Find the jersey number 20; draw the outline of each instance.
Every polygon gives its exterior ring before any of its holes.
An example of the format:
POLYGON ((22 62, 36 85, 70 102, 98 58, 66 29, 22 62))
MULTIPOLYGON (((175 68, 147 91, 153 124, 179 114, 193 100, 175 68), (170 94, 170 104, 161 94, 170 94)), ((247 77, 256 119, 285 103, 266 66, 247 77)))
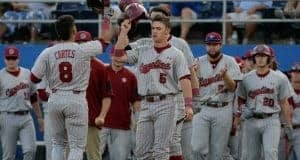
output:
POLYGON ((59 72, 60 80, 63 82, 68 82, 72 81, 73 76, 72 73, 72 64, 68 62, 61 62, 59 65, 59 72))

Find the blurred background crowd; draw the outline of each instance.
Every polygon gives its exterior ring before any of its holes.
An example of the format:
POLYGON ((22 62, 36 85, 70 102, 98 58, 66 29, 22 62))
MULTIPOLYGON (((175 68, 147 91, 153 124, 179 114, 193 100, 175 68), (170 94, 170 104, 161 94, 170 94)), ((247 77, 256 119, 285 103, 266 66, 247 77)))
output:
MULTIPOLYGON (((300 37, 300 22, 296 21, 300 16, 300 1, 294 0, 257 0, 241 1, 237 0, 231 1, 226 1, 226 14, 223 16, 223 1, 193 1, 157 3, 144 1, 144 4, 149 11, 154 6, 162 5, 171 11, 173 23, 173 34, 187 40, 191 44, 196 43, 200 43, 206 33, 213 31, 223 32, 222 18, 233 21, 226 22, 226 44, 250 44, 255 43, 278 44, 298 44, 300 37), (264 23, 269 19, 276 19, 280 20, 295 19, 295 21, 282 23, 274 22, 270 22, 264 23), (254 19, 258 22, 239 22, 237 21, 246 19, 254 19), (212 19, 216 21, 200 21, 212 19)), ((0 41, 3 43, 43 43, 43 42, 56 39, 54 28, 52 23, 37 23, 41 20, 49 20, 54 19, 63 14, 71 14, 77 19, 83 20, 92 19, 98 19, 99 15, 91 11, 85 3, 71 3, 67 2, 63 3, 36 3, 8 2, 6 3, 0 3, 0 16, 2 21, 0 21, 0 41), (35 23, 13 23, 9 20, 31 20, 35 23)), ((78 30, 85 30, 90 32, 93 37, 97 37, 99 30, 98 23, 78 23, 78 30)), ((150 26, 146 23, 139 25, 138 32, 139 36, 136 38, 147 36, 149 34, 145 28, 150 26)), ((117 2, 111 5, 115 12, 114 18, 120 13, 117 2)))

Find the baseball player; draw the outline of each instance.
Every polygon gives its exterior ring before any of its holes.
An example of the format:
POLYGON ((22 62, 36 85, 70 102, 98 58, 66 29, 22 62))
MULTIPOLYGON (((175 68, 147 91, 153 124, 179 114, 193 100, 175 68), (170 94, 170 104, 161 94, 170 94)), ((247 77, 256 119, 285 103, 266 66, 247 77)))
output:
POLYGON ((253 63, 253 58, 252 60, 251 54, 252 50, 248 50, 245 54, 246 55, 242 57, 242 59, 244 63, 244 64, 243 68, 242 73, 247 73, 253 70, 255 67, 253 63))
MULTIPOLYGON (((105 117, 110 107, 111 103, 112 92, 111 87, 111 83, 109 79, 109 76, 106 71, 105 67, 100 60, 95 57, 91 58, 91 69, 90 73, 89 84, 87 88, 87 93, 86 97, 87 97, 89 119, 86 151, 88 160, 102 160, 102 154, 100 146, 101 146, 100 129, 103 126, 105 117), (96 124, 95 121, 96 118, 100 119, 100 123, 96 124)), ((92 40, 92 37, 90 33, 86 31, 77 32, 75 37, 75 41, 80 44, 92 40)))
MULTIPOLYGON (((80 44, 75 43, 76 26, 75 26, 73 17, 68 15, 61 15, 55 23, 55 28, 61 42, 51 47, 45 49, 38 57, 32 69, 31 81, 37 84, 45 75, 49 83, 49 86, 52 92, 48 100, 50 126, 51 128, 52 146, 53 146, 51 158, 57 160, 63 160, 67 156, 63 153, 68 143, 70 150, 68 160, 81 160, 83 156, 83 152, 85 148, 88 128, 88 111, 86 97, 86 90, 88 86, 88 82, 90 73, 90 61, 91 57, 103 52, 108 44, 106 43, 105 39, 96 40, 80 44)), ((101 119, 99 118, 94 120, 96 124, 101 123, 101 119)))
POLYGON ((30 82, 30 71, 27 69, 19 66, 19 50, 14 46, 10 46, 4 49, 4 55, 6 67, 0 70, 0 117, 1 139, 3 151, 3 160, 14 160, 16 155, 17 140, 20 140, 23 150, 23 154, 24 160, 34 160, 35 158, 36 145, 35 144, 36 138, 34 126, 32 118, 30 112, 32 106, 38 118, 38 123, 42 132, 43 128, 43 120, 39 105, 37 101, 37 97, 35 85, 30 82))
POLYGON ((124 67, 124 62, 119 62, 113 54, 115 50, 112 50, 111 59, 112 60, 111 65, 107 66, 106 70, 111 80, 112 84, 112 89, 114 94, 111 105, 110 109, 105 119, 105 122, 101 131, 102 147, 104 151, 104 148, 107 143, 109 154, 110 160, 126 160, 130 154, 131 132, 130 128, 131 116, 131 110, 130 106, 132 105, 132 112, 138 112, 140 107, 139 104, 140 99, 137 92, 137 82, 136 78, 134 74, 124 67))
POLYGON ((206 35, 205 40, 207 54, 198 58, 197 60, 198 76, 200 83, 200 94, 196 100, 200 102, 197 107, 201 108, 201 111, 195 115, 193 120, 192 143, 193 160, 199 160, 206 159, 217 160, 222 159, 224 150, 227 145, 232 123, 232 109, 235 90, 237 85, 237 81, 242 79, 240 69, 234 58, 221 53, 221 46, 222 38, 220 34, 215 32, 211 32, 206 35))
MULTIPOLYGON (((184 104, 182 92, 181 92, 177 95, 177 99, 176 112, 177 121, 175 132, 174 130, 173 136, 171 141, 170 152, 170 159, 182 159, 182 154, 183 154, 185 158, 184 159, 188 159, 190 148, 189 149, 190 143, 191 129, 190 125, 186 125, 192 122, 190 121, 184 121, 183 117, 185 116, 184 113, 184 104), (187 126, 185 130, 182 130, 182 125, 187 126), (184 134, 184 139, 181 139, 182 135, 181 134, 182 131, 184 134), (181 147, 181 142, 184 147, 182 149, 181 147)), ((184 53, 184 56, 188 64, 191 75, 191 81, 193 89, 192 89, 194 94, 195 93, 199 92, 199 85, 194 82, 198 82, 193 67, 193 60, 194 58, 190 48, 186 42, 186 41, 180 38, 178 38, 170 34, 168 40, 169 43, 184 53)), ((150 18, 154 18, 156 16, 170 17, 170 12, 164 8, 162 7, 153 7, 150 12, 150 18)), ((153 46, 153 42, 151 38, 143 38, 136 41, 130 45, 132 48, 140 46, 153 46)))
POLYGON ((296 93, 290 100, 294 110, 293 113, 293 118, 292 120, 294 132, 293 133, 293 149, 290 156, 291 158, 296 160, 300 159, 300 62, 296 62, 298 63, 294 63, 290 71, 291 78, 291 82, 296 93))
MULTIPOLYGON (((138 84, 138 92, 143 98, 141 105, 141 110, 137 124, 136 149, 136 153, 137 159, 150 159, 169 160, 169 145, 173 131, 175 127, 175 96, 179 91, 178 82, 180 82, 184 97, 186 118, 191 120, 193 113, 191 106, 192 98, 192 92, 189 78, 190 74, 188 67, 181 51, 172 46, 168 43, 168 39, 170 31, 170 22, 168 18, 158 16, 152 19, 152 34, 153 46, 141 46, 130 50, 126 50, 127 55, 123 55, 125 54, 124 48, 128 45, 125 43, 117 43, 115 47, 115 54, 118 54, 121 60, 127 60, 128 63, 136 64, 139 70, 137 74, 138 84)), ((130 24, 128 20, 124 20, 122 27, 126 28, 130 28, 130 24)))
POLYGON ((241 159, 258 160, 261 156, 261 144, 263 147, 264 160, 278 160, 278 149, 280 134, 280 128, 279 112, 282 110, 289 129, 292 130, 291 118, 288 111, 289 104, 288 99, 291 95, 287 80, 282 78, 278 73, 270 69, 270 64, 272 60, 272 55, 269 47, 265 45, 257 45, 252 52, 253 61, 256 66, 256 70, 252 71, 245 75, 238 89, 238 114, 236 114, 235 125, 237 120, 243 119, 243 127, 242 148, 241 159), (241 108, 243 108, 243 112, 241 112, 241 108))

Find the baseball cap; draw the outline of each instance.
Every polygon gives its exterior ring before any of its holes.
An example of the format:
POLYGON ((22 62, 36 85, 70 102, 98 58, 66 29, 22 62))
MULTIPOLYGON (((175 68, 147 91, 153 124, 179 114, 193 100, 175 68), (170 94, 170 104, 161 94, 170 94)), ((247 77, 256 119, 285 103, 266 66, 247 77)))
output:
POLYGON ((19 58, 19 49, 17 47, 13 46, 9 46, 5 48, 4 53, 5 58, 19 58))
POLYGON ((222 37, 219 33, 215 32, 211 32, 207 34, 205 38, 204 43, 209 44, 221 44, 222 42, 222 37))
POLYGON ((243 65, 243 61, 240 57, 236 56, 235 58, 234 56, 235 60, 239 66, 242 66, 243 65))
POLYGON ((86 31, 81 31, 77 32, 75 36, 75 40, 76 42, 79 41, 85 41, 83 42, 87 41, 91 41, 92 39, 92 37, 90 33, 86 31))
POLYGON ((247 50, 247 51, 243 57, 242 55, 242 59, 248 59, 252 57, 251 52, 252 54, 252 50, 247 50))
POLYGON ((300 71, 300 62, 296 62, 292 65, 291 70, 291 72, 296 71, 300 71))

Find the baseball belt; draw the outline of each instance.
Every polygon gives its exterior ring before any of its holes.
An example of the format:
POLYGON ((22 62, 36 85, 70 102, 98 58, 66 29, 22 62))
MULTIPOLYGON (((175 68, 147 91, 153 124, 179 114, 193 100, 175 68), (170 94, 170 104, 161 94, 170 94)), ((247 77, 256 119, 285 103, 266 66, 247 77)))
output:
POLYGON ((20 111, 10 112, 6 112, 9 114, 22 115, 26 115, 30 112, 27 110, 23 110, 25 111, 20 111))
POLYGON ((274 114, 276 113, 254 113, 252 117, 256 119, 264 119, 270 117, 274 114))
POLYGON ((300 124, 296 124, 298 125, 293 125, 293 129, 299 129, 300 128, 300 124))

